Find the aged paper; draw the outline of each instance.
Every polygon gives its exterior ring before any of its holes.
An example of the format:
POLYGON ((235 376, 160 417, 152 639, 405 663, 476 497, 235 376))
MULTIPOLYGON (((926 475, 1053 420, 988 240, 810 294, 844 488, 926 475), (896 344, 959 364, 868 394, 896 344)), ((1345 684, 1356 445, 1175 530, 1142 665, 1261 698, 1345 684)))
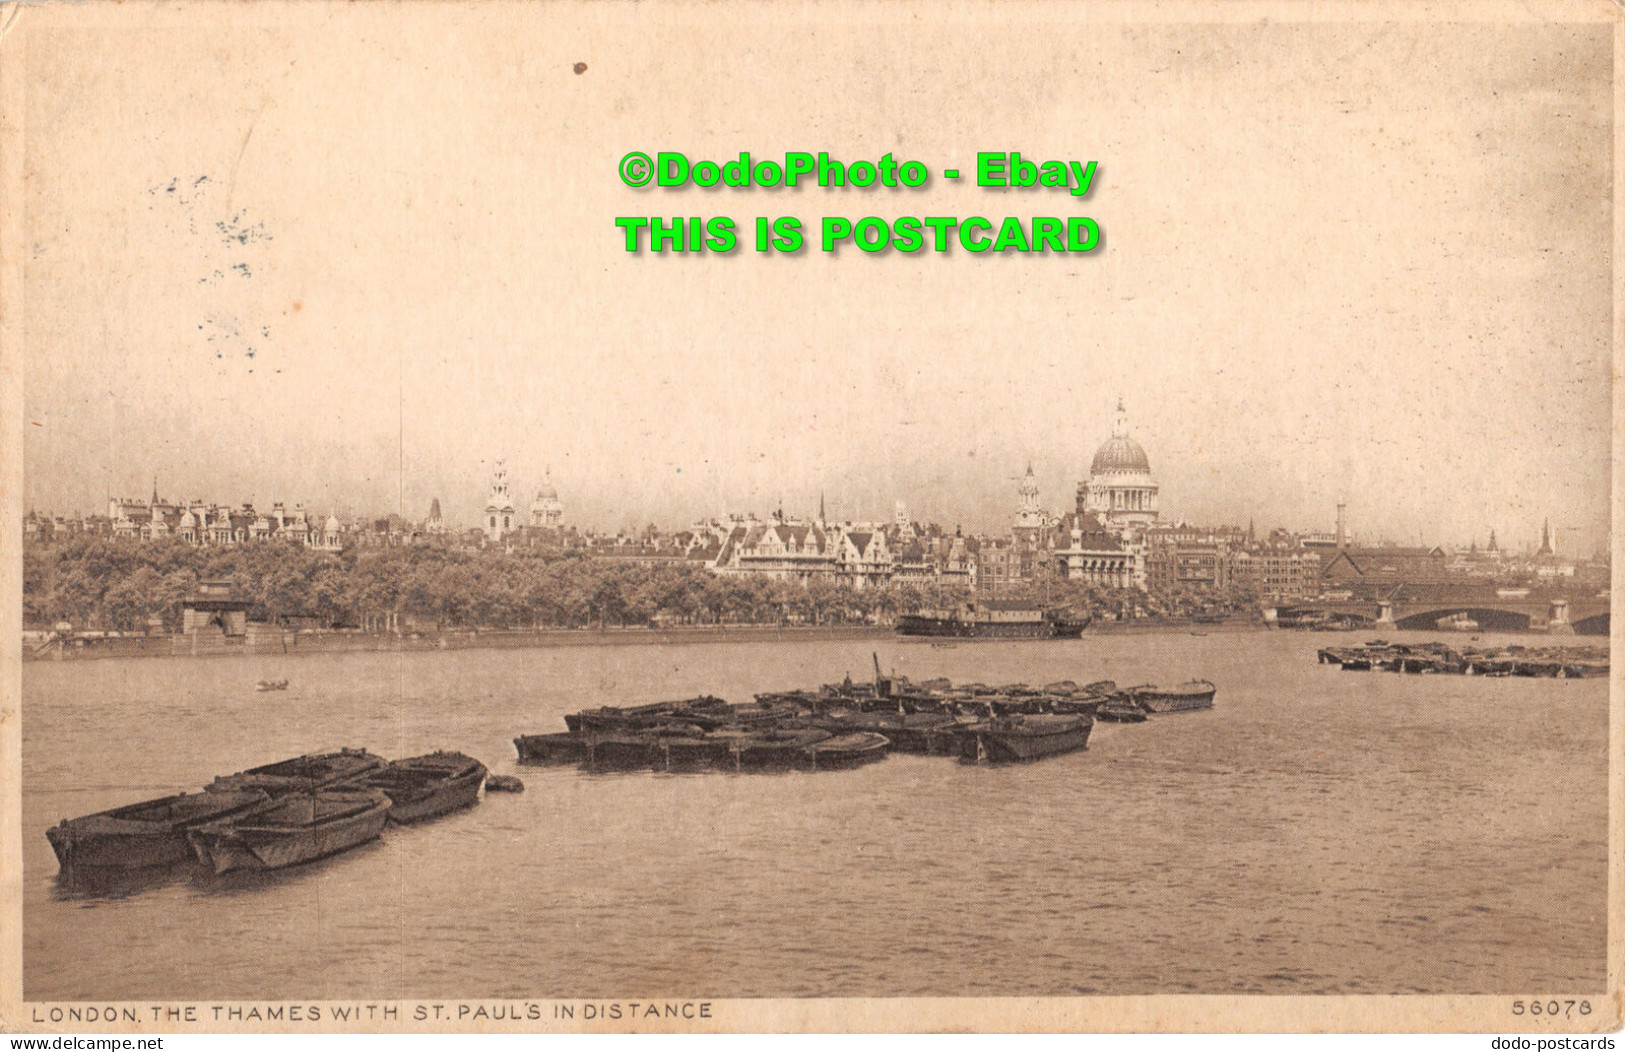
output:
POLYGON ((0 10, 0 368, 5 373, 0 1026, 23 1032, 1460 1031, 1585 1035, 1620 1027, 1621 694, 1608 660, 1618 485, 1617 150, 1619 11, 1611 4, 693 4, 48 3, 0 10))

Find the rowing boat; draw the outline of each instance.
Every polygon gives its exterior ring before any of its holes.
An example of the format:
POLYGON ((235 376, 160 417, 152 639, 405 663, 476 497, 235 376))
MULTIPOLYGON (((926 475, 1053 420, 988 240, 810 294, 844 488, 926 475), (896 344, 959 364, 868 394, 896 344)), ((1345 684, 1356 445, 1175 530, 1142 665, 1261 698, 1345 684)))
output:
POLYGON ((188 830, 188 839, 199 860, 212 867, 217 874, 236 869, 263 870, 280 869, 344 851, 379 837, 388 819, 391 799, 382 791, 371 789, 333 789, 290 793, 227 820, 207 824, 188 830))
POLYGON ((186 793, 155 799, 61 822, 45 832, 63 868, 84 867, 131 869, 175 864, 192 858, 186 834, 190 827, 226 818, 266 803, 271 797, 259 789, 236 791, 186 793))

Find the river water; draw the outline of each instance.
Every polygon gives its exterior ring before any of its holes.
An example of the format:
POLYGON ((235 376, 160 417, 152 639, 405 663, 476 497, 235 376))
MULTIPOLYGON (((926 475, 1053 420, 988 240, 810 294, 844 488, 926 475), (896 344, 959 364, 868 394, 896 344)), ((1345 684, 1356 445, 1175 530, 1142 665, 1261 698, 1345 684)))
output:
POLYGON ((1597 992, 1605 986, 1607 682, 1353 674, 1315 663, 1316 647, 1365 637, 1220 632, 1096 636, 1077 641, 964 643, 947 650, 905 640, 762 642, 30 663, 24 667, 24 984, 28 1000, 868 996, 1198 993, 1597 992), (1219 687, 1214 711, 1164 715, 1140 725, 1097 724, 1087 751, 1018 768, 978 768, 942 758, 899 756, 855 771, 781 774, 603 774, 515 765, 514 735, 557 730, 570 710, 708 693, 745 701, 751 693, 868 675, 871 649, 903 675, 989 682, 1213 680, 1219 687), (403 830, 342 856, 274 874, 211 876, 186 868, 103 885, 64 885, 43 831, 58 820, 206 783, 213 776, 300 753, 363 745, 387 757, 458 748, 525 782, 523 795, 490 794, 475 810, 403 830), (287 677, 286 693, 255 694, 257 679, 287 677))

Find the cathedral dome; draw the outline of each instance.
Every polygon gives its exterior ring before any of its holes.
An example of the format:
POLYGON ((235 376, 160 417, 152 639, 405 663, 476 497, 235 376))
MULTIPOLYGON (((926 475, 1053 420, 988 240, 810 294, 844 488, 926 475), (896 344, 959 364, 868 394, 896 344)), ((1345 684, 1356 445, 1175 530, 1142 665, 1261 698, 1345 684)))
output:
POLYGON ((544 482, 543 486, 539 490, 537 496, 537 501, 549 501, 558 499, 558 494, 555 488, 548 482, 544 482))
POLYGON ((1099 447, 1094 456, 1091 467, 1091 474, 1118 472, 1150 472, 1146 451, 1135 441, 1124 434, 1116 434, 1099 447))

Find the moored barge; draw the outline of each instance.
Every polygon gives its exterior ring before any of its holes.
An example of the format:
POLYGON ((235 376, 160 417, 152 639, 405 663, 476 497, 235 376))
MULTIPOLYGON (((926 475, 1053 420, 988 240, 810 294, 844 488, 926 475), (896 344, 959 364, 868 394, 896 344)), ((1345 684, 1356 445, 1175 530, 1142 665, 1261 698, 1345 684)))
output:
POLYGON ((848 769, 884 759, 892 744, 886 736, 875 732, 857 732, 833 736, 805 747, 804 752, 813 770, 848 769))
POLYGON ((62 822, 45 833, 63 869, 78 867, 133 869, 173 865, 193 857, 186 833, 192 827, 230 817, 267 803, 271 798, 258 788, 235 791, 185 793, 126 806, 62 822))
POLYGON ((1317 651, 1318 663, 1336 665, 1347 671, 1387 671, 1414 674, 1441 674, 1491 677, 1570 678, 1603 678, 1610 673, 1608 648, 1591 646, 1569 647, 1560 646, 1530 647, 1519 645, 1488 648, 1469 647, 1460 649, 1438 641, 1403 645, 1373 639, 1361 647, 1326 647, 1317 651))
POLYGON ((587 740, 578 733, 564 732, 533 735, 522 735, 513 739, 518 755, 518 762, 522 764, 577 764, 587 761, 587 740))
POLYGON ((345 748, 337 752, 302 756, 216 778, 207 788, 210 792, 260 789, 274 797, 285 793, 308 792, 354 780, 385 765, 386 760, 365 750, 345 748))
POLYGON ((442 815, 476 805, 488 771, 484 764, 461 753, 436 751, 425 755, 392 762, 364 776, 358 784, 385 792, 391 802, 389 821, 404 824, 442 815))
POLYGON ((263 870, 280 869, 341 852, 380 837, 389 816, 390 798, 380 790, 351 788, 290 793, 230 819, 192 828, 187 836, 199 860, 212 867, 217 874, 236 869, 263 870))
POLYGON ((1215 685, 1205 680, 1195 680, 1175 687, 1165 688, 1150 686, 1135 688, 1130 692, 1137 702, 1151 713, 1162 713, 1211 709, 1216 691, 1215 685))
POLYGON ((787 728, 783 729, 752 731, 739 736, 730 746, 735 768, 739 770, 756 770, 785 769, 800 766, 808 757, 807 749, 829 740, 833 737, 829 732, 820 730, 787 728))
POLYGON ((943 610, 923 609, 899 616, 895 629, 898 635, 978 639, 1074 639, 1079 637, 1091 621, 1090 617, 1072 618, 1060 611, 1045 609, 1024 603, 994 600, 962 603, 958 608, 943 610))
POLYGON ((999 717, 968 726, 961 740, 961 759, 982 763, 1026 762, 1067 753, 1086 748, 1093 720, 1085 716, 1036 715, 999 717))

